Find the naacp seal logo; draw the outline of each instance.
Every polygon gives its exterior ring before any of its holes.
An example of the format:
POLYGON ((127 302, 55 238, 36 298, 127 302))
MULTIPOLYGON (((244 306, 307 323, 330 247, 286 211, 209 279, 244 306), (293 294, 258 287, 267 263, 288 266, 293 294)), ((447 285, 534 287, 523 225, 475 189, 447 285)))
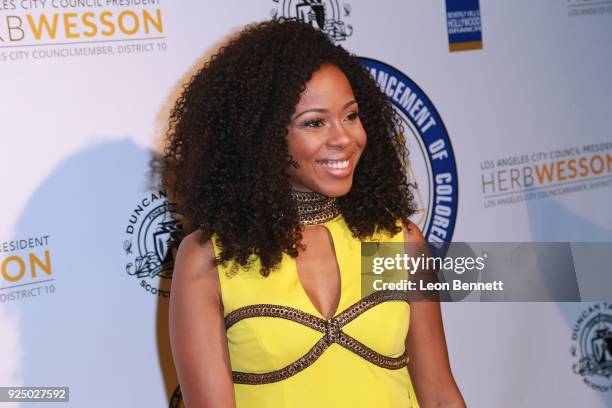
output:
POLYGON ((440 256, 445 252, 454 232, 458 203, 458 190, 457 169, 452 144, 445 126, 436 108, 422 89, 406 75, 397 69, 383 62, 359 56, 360 63, 367 69, 382 91, 388 98, 401 120, 404 130, 401 138, 405 141, 409 154, 409 165, 407 177, 412 188, 417 209, 411 220, 421 228, 427 241, 432 244, 432 249, 440 256))
POLYGON ((584 383, 596 390, 604 392, 612 390, 612 304, 604 303, 591 305, 581 313, 572 331, 572 339, 573 343, 570 349, 571 355, 578 360, 572 367, 574 372, 582 377, 584 383))
POLYGON ((123 244, 123 248, 128 259, 126 266, 126 273, 140 280, 140 286, 153 295, 168 297, 170 293, 168 282, 172 275, 175 255, 178 247, 178 235, 181 231, 180 216, 176 211, 175 204, 168 202, 164 191, 158 191, 150 194, 143 198, 133 210, 125 230, 127 236, 123 244))
POLYGON ((334 41, 342 41, 353 34, 353 29, 352 25, 344 23, 341 18, 350 18, 351 6, 345 2, 341 8, 336 0, 322 1, 324 0, 274 0, 278 5, 271 10, 271 15, 272 19, 277 19, 281 17, 290 18, 295 18, 301 21, 308 23, 317 29, 325 33, 334 41))

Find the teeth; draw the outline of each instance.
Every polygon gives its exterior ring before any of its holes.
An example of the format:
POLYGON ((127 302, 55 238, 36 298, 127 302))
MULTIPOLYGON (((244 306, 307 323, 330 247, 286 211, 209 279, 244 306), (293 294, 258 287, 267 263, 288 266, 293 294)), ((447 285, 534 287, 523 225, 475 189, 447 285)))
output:
POLYGON ((349 160, 339 161, 327 160, 329 161, 319 161, 319 164, 323 165, 323 166, 332 168, 337 169, 342 169, 347 168, 349 164, 349 160))

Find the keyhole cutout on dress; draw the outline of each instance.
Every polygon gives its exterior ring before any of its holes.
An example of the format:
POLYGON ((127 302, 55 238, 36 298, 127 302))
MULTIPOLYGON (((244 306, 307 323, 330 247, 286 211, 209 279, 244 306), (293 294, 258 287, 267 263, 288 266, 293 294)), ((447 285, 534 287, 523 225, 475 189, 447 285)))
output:
POLYGON ((295 261, 297 276, 300 286, 313 307, 317 310, 322 317, 327 320, 331 319, 336 313, 340 304, 342 280, 337 254, 331 231, 323 225, 305 227, 303 234, 303 242, 307 247, 305 251, 301 252, 295 261))

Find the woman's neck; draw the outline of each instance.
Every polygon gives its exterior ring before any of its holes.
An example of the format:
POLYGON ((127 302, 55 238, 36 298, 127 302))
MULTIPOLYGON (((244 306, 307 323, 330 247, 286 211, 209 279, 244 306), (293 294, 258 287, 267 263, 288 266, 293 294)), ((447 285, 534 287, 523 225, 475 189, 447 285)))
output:
POLYGON ((292 190, 291 194, 296 206, 300 224, 305 225, 312 225, 321 224, 337 217, 340 213, 336 198, 334 197, 329 197, 316 192, 308 191, 300 191, 292 190))

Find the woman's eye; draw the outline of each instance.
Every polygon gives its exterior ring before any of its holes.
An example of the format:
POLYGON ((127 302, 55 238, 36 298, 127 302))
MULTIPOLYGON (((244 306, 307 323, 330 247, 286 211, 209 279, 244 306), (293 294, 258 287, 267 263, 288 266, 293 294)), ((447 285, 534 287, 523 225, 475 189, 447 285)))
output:
POLYGON ((303 126, 313 128, 317 128, 323 126, 323 120, 321 119, 315 119, 313 120, 309 120, 303 123, 303 126))
POLYGON ((359 117, 359 116, 358 112, 351 112, 347 117, 348 120, 351 121, 357 120, 359 117))

